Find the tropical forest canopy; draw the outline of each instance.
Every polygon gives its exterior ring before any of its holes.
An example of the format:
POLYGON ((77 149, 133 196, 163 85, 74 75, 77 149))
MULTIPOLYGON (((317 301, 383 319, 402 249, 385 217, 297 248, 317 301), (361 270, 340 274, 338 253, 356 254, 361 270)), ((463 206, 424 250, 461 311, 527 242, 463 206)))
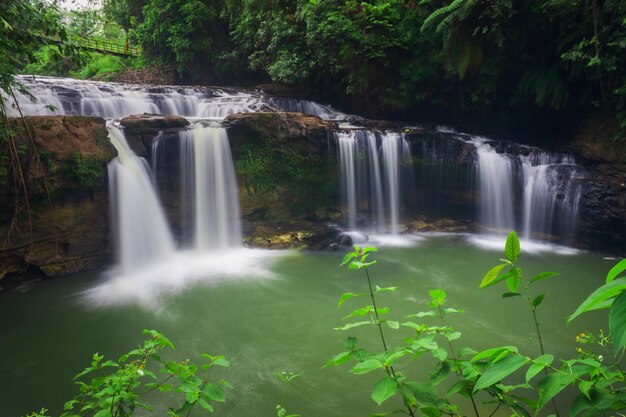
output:
MULTIPOLYGON (((157 63, 175 70, 179 82, 242 85, 273 82, 291 85, 354 111, 370 115, 403 117, 422 111, 447 115, 468 114, 476 116, 554 114, 579 117, 595 113, 611 114, 626 127, 626 2, 619 0, 367 0, 104 0, 103 12, 97 14, 109 32, 108 36, 139 46, 147 63, 157 63)), ((73 33, 100 27, 86 20, 94 17, 87 14, 71 20, 73 33)), ((80 67, 83 76, 98 73, 98 67, 89 72, 80 67)))

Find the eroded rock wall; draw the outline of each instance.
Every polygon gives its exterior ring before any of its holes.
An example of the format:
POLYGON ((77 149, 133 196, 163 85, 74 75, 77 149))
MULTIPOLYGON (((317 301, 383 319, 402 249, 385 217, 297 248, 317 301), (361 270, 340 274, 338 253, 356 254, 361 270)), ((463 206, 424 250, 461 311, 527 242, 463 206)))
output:
POLYGON ((3 244, 0 248, 0 278, 17 274, 30 269, 50 276, 70 273, 97 267, 110 261, 112 249, 109 225, 109 207, 106 163, 116 156, 116 152, 108 139, 104 119, 93 117, 71 116, 35 116, 22 118, 10 119, 10 126, 15 133, 14 141, 0 141, 0 154, 2 158, 0 177, 0 234, 3 238, 3 244), (17 160, 11 158, 11 154, 17 155, 17 160))

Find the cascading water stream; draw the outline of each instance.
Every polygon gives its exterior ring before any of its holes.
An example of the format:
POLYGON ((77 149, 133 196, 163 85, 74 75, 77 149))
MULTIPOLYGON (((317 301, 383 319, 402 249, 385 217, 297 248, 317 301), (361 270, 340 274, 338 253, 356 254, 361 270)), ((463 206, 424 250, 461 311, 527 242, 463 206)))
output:
POLYGON ((474 137, 471 141, 476 147, 478 158, 480 201, 480 221, 482 225, 497 232, 505 233, 515 228, 513 208, 513 165, 508 155, 500 154, 482 138, 474 137))
POLYGON ((192 129, 180 133, 181 159, 181 178, 183 178, 183 200, 193 202, 193 245, 195 249, 202 251, 240 247, 242 240, 236 177, 226 130, 220 127, 206 126, 199 124, 192 129))
POLYGON ((378 134, 372 131, 356 130, 338 132, 336 136, 338 145, 343 197, 347 210, 347 225, 350 230, 357 230, 360 217, 366 219, 366 229, 372 232, 398 234, 398 229, 400 206, 402 167, 402 159, 410 155, 410 145, 401 134, 393 132, 378 134))
POLYGON ((110 140, 118 152, 118 157, 109 163, 109 182, 113 219, 117 226, 118 254, 119 262, 123 274, 132 273, 151 263, 171 257, 175 250, 175 244, 153 186, 147 163, 142 159, 137 157, 128 146, 124 134, 118 127, 108 126, 110 140))

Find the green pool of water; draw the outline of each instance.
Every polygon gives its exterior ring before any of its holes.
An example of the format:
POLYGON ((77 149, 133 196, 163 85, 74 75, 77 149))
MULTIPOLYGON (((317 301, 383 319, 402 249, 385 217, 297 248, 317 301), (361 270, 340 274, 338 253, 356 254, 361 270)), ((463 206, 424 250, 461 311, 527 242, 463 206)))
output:
MULTIPOLYGON (((55 415, 76 390, 71 378, 88 365, 94 351, 114 358, 135 347, 143 340, 142 328, 154 328, 167 335, 177 347, 167 357, 197 359, 200 353, 223 354, 231 360, 231 368, 215 372, 215 379, 226 379, 234 385, 225 404, 217 404, 215 415, 238 417, 275 417, 277 403, 306 417, 363 416, 393 409, 397 403, 391 402, 379 408, 369 397, 369 390, 380 375, 356 376, 348 373, 349 366, 321 368, 329 358, 342 351, 345 338, 351 334, 372 351, 380 350, 374 327, 363 327, 344 332, 334 331, 351 308, 362 302, 351 300, 339 311, 336 303, 343 292, 365 292, 367 283, 360 271, 347 271, 338 267, 344 253, 287 252, 271 259, 268 268, 271 273, 252 279, 199 279, 175 291, 162 293, 151 303, 99 304, 84 296, 84 292, 106 279, 101 272, 46 280, 0 296, 0 416, 16 417, 44 407, 55 415), (295 372, 302 375, 286 386, 274 374, 282 371, 295 372)), ((501 252, 472 247, 462 237, 430 237, 412 247, 382 248, 376 257, 380 263, 371 269, 374 282, 381 286, 400 286, 397 295, 380 295, 379 303, 392 307, 390 319, 427 309, 428 289, 441 288, 448 293, 449 306, 466 310, 466 314, 454 317, 450 323, 464 334, 455 346, 470 346, 477 350, 496 345, 516 345, 528 356, 538 355, 538 347, 530 314, 519 299, 501 299, 504 286, 482 290, 477 287, 485 272, 498 261, 501 252)), ((546 291, 548 295, 539 312, 546 350, 562 357, 575 357, 575 335, 584 330, 595 330, 606 325, 606 312, 597 312, 584 316, 567 327, 564 321, 589 292, 601 284, 606 273, 615 262, 593 253, 584 252, 574 255, 547 253, 522 256, 520 262, 526 277, 548 270, 561 272, 561 276, 537 283, 537 291, 546 291)), ((417 360, 399 365, 408 374, 425 375, 432 363, 417 360)), ((404 328, 388 335, 397 341, 412 333, 404 328)), ((160 399, 155 397, 152 403, 158 406, 160 399)))

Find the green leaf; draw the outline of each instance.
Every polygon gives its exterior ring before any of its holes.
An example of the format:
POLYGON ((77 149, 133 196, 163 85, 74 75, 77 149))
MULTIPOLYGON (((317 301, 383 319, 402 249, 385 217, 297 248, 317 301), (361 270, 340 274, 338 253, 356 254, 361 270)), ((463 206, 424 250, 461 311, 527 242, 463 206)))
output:
POLYGON ((386 323, 388 326, 390 328, 396 330, 394 329, 399 329, 400 325, 398 321, 393 321, 389 320, 391 321, 386 321, 386 323))
POLYGON ((484 371, 482 375, 477 381, 474 387, 474 392, 488 387, 500 381, 516 371, 530 361, 523 356, 513 355, 509 355, 499 361, 492 364, 484 371))
POLYGON ((487 272, 483 278, 479 288, 485 288, 495 284, 505 278, 498 279, 498 275, 500 272, 507 264, 502 264, 494 267, 487 272))
POLYGON ((438 363, 434 370, 429 373, 429 378, 430 382, 434 385, 438 384, 446 378, 450 372, 451 366, 449 361, 443 361, 438 363))
POLYGON ((508 236, 506 240, 505 247, 505 253, 508 260, 512 262, 516 262, 520 254, 520 245, 519 240, 517 234, 513 231, 511 231, 508 236))
POLYGON ((346 301, 351 298, 356 297, 362 296, 366 296, 368 294, 362 293, 344 293, 341 297, 339 302, 338 303, 338 308, 340 308, 343 304, 346 301))
POLYGON ((507 286, 511 292, 517 292, 521 279, 521 270, 519 267, 515 267, 499 278, 505 279, 503 278, 506 277, 506 282, 507 286))
POLYGON ((365 247, 361 249, 362 253, 365 254, 371 252, 378 252, 378 248, 371 246, 369 247, 365 247))
POLYGON ((431 352, 434 357, 443 362, 444 361, 446 360, 448 356, 448 352, 444 349, 440 347, 441 348, 436 349, 431 352))
POLYGON ((398 287, 379 287, 377 284, 375 287, 375 293, 388 292, 396 292, 398 289, 398 287))
POLYGON ((219 402, 225 402, 225 393, 222 387, 218 385, 210 383, 207 383, 202 391, 204 395, 211 400, 219 402))
POLYGON ((532 305, 535 307, 539 306, 541 304, 544 299, 546 294, 544 293, 542 293, 532 300, 532 305))
POLYGON ((352 355, 352 352, 348 351, 347 352, 343 352, 336 355, 322 366, 324 367, 322 368, 327 367, 333 365, 338 365, 344 363, 348 361, 352 355))
POLYGON ((560 275, 559 273, 555 272, 543 272, 536 275, 532 278, 530 279, 529 283, 531 284, 535 282, 543 279, 552 277, 560 275))
POLYGON ((429 294, 433 301, 438 302, 436 303, 441 304, 445 301, 446 295, 446 294, 443 290, 439 289, 435 289, 433 290, 429 290, 429 294))
POLYGON ((623 259, 614 266, 608 273, 606 278, 606 282, 608 283, 614 280, 619 274, 625 270, 626 270, 626 258, 624 259, 623 259))
POLYGON ((344 257, 340 265, 341 266, 343 266, 354 258, 358 256, 358 252, 354 251, 347 253, 344 257))
POLYGON ((375 324, 370 321, 359 321, 361 322, 350 323, 340 327, 334 328, 334 330, 347 330, 352 328, 359 327, 364 325, 368 325, 375 324))
POLYGON ((502 298, 509 298, 518 296, 522 296, 523 295, 517 292, 507 292, 503 294, 502 293, 502 298))
POLYGON ((384 367, 381 361, 377 359, 368 359, 364 361, 356 364, 351 371, 353 373, 358 375, 361 374, 365 374, 384 367))
POLYGON ((375 383, 371 395, 372 399, 380 406, 386 400, 396 394, 398 388, 397 383, 392 377, 386 376, 375 383))
POLYGON ((230 364, 229 360, 222 356, 216 356, 213 362, 214 365, 222 367, 229 367, 230 365, 230 364))
POLYGON ((414 317, 420 318, 427 317, 435 317, 439 315, 434 311, 427 311, 425 312, 420 312, 406 316, 407 318, 414 317))
POLYGON ((581 314, 590 311, 602 308, 607 308, 613 303, 609 303, 606 301, 619 295, 622 291, 626 290, 626 277, 622 277, 611 281, 597 289, 591 294, 587 298, 576 310, 573 314, 568 317, 567 322, 570 322, 581 314))
POLYGON ((620 350, 626 346, 626 291, 622 291, 621 295, 618 296, 613 303, 609 315, 609 326, 614 346, 615 355, 617 356, 620 350))
POLYGON ((553 355, 549 354, 545 354, 540 356, 533 360, 533 364, 528 368, 525 379, 527 383, 547 366, 551 364, 554 359, 553 355))
POLYGON ((537 386, 539 394, 539 399, 536 408, 536 413, 540 410, 554 397, 571 383, 575 380, 576 376, 572 374, 560 373, 552 373, 540 380, 537 386))
POLYGON ((355 349, 357 342, 357 338, 351 336, 346 339, 345 347, 348 351, 352 351, 355 349))
POLYGON ((475 362, 486 359, 490 361, 494 358, 498 357, 503 353, 517 353, 518 349, 514 346, 503 346, 505 347, 492 348, 479 353, 474 356, 471 360, 471 362, 475 362))
POLYGON ((213 412, 214 409, 213 408, 207 401, 203 399, 199 399, 197 402, 202 408, 209 412, 213 412))

